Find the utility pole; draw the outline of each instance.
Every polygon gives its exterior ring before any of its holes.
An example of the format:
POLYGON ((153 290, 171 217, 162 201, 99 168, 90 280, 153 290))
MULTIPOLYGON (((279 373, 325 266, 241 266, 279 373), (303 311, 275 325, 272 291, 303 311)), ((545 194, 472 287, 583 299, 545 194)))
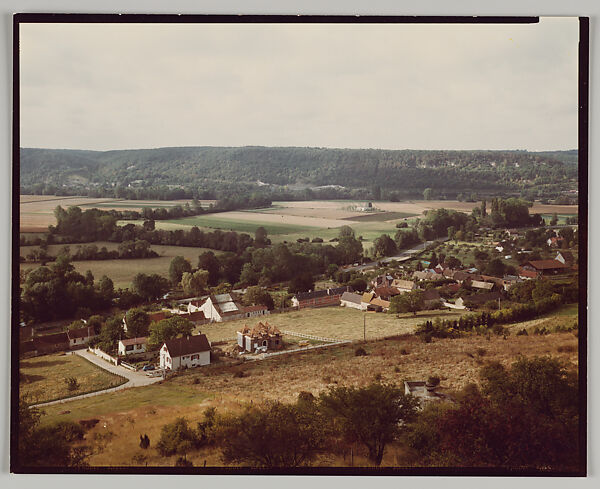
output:
POLYGON ((366 312, 363 316, 363 340, 366 341, 366 312))

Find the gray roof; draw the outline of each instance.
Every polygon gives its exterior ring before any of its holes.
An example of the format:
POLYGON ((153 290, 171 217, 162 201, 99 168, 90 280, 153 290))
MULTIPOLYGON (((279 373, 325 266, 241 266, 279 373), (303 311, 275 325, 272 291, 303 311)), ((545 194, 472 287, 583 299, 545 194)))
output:
POLYGON ((351 292, 344 292, 341 297, 341 300, 358 304, 361 304, 362 298, 362 296, 351 292))

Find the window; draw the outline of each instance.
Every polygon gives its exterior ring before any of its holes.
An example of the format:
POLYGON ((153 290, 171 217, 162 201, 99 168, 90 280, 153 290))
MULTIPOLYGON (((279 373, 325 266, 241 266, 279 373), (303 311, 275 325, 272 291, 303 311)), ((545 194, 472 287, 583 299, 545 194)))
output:
POLYGON ((196 354, 191 356, 191 360, 195 360, 199 359, 199 354, 196 354))
POLYGON ((126 345, 125 350, 128 351, 132 351, 134 349, 134 345, 126 345))

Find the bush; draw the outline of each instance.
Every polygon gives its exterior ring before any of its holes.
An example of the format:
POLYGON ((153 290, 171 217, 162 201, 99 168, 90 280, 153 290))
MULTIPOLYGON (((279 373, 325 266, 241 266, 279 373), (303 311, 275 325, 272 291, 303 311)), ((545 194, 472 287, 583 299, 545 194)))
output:
POLYGON ((430 376, 429 378, 428 376, 427 383, 428 385, 436 387, 437 386, 440 384, 440 378, 437 376, 430 376))
POLYGON ((175 467, 193 467, 193 463, 189 460, 182 456, 181 456, 177 458, 175 462, 175 467))
POLYGON ((478 348, 477 350, 477 354, 480 356, 484 356, 487 352, 487 350, 483 348, 478 348))
POLYGON ((246 376, 244 372, 245 371, 239 370, 233 374, 234 379, 235 378, 242 378, 246 376))
POLYGON ((360 347, 355 350, 355 356, 367 356, 368 354, 366 350, 364 348, 360 347))
POLYGON ((76 378, 74 377, 67 377, 69 378, 65 378, 65 382, 67 385, 67 389, 70 391, 75 391, 79 389, 79 384, 76 378))
POLYGON ((528 336, 528 333, 526 329, 524 328, 519 331, 518 331, 516 335, 519 336, 528 336))
POLYGON ((410 353, 405 349, 404 348, 400 350, 401 355, 407 355, 410 353))

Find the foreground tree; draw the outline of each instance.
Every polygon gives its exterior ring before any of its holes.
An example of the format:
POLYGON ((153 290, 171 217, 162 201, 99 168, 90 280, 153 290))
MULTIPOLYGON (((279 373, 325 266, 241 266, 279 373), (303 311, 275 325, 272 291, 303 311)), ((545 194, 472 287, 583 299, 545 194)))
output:
POLYGON ((315 410, 310 412, 300 406, 271 401, 262 406, 247 406, 241 414, 224 416, 218 419, 216 430, 217 444, 221 449, 224 463, 242 463, 257 467, 296 467, 311 464, 324 444, 322 425, 315 410))
POLYGON ((497 362, 482 368, 482 391, 473 385, 460 395, 458 406, 449 406, 435 413, 428 408, 423 414, 424 418, 414 425, 408 438, 411 445, 421 456, 421 463, 439 465, 513 467, 565 470, 576 470, 579 465, 579 441, 578 392, 576 375, 568 372, 559 360, 547 356, 529 359, 521 358, 508 369, 497 362))
POLYGON ((18 460, 18 464, 22 467, 84 467, 88 465, 87 460, 91 452, 87 446, 73 446, 74 441, 82 440, 84 432, 81 426, 73 422, 63 421, 52 425, 40 426, 40 421, 43 413, 37 408, 28 406, 22 399, 19 404, 18 460))
POLYGON ((381 463, 386 445, 396 439, 400 433, 402 424, 410 421, 415 417, 418 405, 417 399, 412 396, 405 395, 403 390, 393 385, 387 385, 379 383, 374 383, 366 387, 334 387, 319 396, 319 406, 325 417, 331 419, 333 423, 333 430, 339 432, 349 441, 362 443, 368 450, 368 458, 378 467, 381 463))

